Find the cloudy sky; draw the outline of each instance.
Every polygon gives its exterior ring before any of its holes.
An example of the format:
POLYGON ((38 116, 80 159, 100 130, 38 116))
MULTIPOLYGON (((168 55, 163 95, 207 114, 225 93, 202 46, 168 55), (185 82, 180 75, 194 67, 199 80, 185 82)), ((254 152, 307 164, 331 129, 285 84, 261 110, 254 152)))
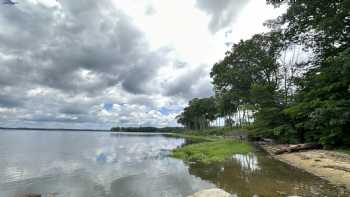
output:
POLYGON ((262 24, 265 20, 275 18, 283 12, 283 8, 278 9, 265 5, 265 0, 97 0, 18 0, 15 6, 0 4, 0 126, 9 127, 89 128, 108 129, 112 126, 175 126, 177 122, 174 118, 192 97, 208 97, 213 94, 209 74, 212 65, 221 59, 233 43, 267 30, 262 24))

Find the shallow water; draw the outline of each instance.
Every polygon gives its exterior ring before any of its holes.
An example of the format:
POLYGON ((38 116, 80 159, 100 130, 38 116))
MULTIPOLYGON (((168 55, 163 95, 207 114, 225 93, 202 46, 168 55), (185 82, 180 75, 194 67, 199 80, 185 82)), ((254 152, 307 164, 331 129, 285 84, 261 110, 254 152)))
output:
POLYGON ((330 197, 335 196, 350 196, 350 193, 344 193, 346 192, 344 188, 338 188, 321 179, 306 172, 295 168, 281 162, 273 159, 268 156, 262 151, 256 150, 254 154, 242 155, 234 155, 231 160, 223 163, 219 163, 208 165, 192 164, 189 169, 191 174, 211 182, 215 184, 219 187, 237 196, 273 196, 302 196, 306 197, 321 196, 326 196, 330 197))
POLYGON ((169 151, 185 143, 185 139, 171 138, 156 134, 135 134, 100 132, 35 131, 0 131, 0 197, 10 197, 25 193, 39 193, 44 196, 69 197, 175 197, 186 196, 202 189, 219 187, 239 196, 252 196, 256 194, 260 196, 271 196, 299 194, 306 196, 320 196, 315 193, 337 196, 340 192, 318 178, 297 170, 271 159, 259 152, 248 155, 236 155, 228 162, 209 165, 192 164, 186 165, 182 161, 168 157, 169 151))

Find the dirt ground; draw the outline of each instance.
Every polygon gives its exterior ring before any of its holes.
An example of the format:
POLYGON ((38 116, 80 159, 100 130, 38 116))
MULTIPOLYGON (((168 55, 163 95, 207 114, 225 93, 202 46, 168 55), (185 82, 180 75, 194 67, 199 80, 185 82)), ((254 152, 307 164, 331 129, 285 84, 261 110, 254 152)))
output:
MULTIPOLYGON (((273 157, 281 161, 289 164, 293 166, 301 169, 313 174, 329 181, 329 182, 338 186, 343 186, 350 191, 350 155, 336 152, 332 151, 320 150, 311 150, 307 151, 299 152, 280 154, 282 155, 273 155, 273 157)), ((263 148, 271 154, 270 150, 274 148, 274 147, 263 146, 263 148)))

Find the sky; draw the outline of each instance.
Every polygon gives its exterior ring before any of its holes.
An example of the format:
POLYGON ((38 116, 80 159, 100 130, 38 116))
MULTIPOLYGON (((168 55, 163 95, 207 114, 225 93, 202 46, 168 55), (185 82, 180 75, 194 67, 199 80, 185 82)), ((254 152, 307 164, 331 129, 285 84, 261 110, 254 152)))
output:
POLYGON ((97 0, 18 0, 14 6, 0 4, 0 127, 78 128, 83 129, 108 129, 113 126, 131 127, 144 126, 164 127, 169 126, 177 126, 175 118, 187 104, 190 99, 213 96, 213 89, 209 75, 213 64, 223 59, 225 53, 235 43, 242 39, 248 39, 255 34, 269 30, 262 25, 266 20, 275 18, 283 13, 284 8, 275 9, 271 6, 266 5, 264 0, 97 0))

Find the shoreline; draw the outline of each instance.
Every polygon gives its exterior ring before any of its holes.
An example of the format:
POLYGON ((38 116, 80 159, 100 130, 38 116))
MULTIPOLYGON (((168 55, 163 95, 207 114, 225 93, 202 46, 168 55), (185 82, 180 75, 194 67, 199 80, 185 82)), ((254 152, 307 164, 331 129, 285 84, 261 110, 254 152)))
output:
POLYGON ((286 153, 278 155, 274 154, 271 150, 277 147, 274 145, 258 145, 268 154, 275 159, 294 167, 314 175, 322 179, 326 180, 330 183, 345 190, 350 191, 350 155, 333 151, 323 150, 310 150, 290 153, 286 153))
POLYGON ((213 136, 198 136, 182 134, 172 134, 171 137, 175 137, 184 138, 192 141, 192 143, 186 144, 171 151, 171 156, 182 160, 186 162, 194 162, 207 163, 218 162, 223 161, 230 157, 234 154, 246 154, 254 150, 250 144, 233 139, 219 137, 213 136))
MULTIPOLYGON (((326 150, 318 149, 302 150, 298 152, 288 152, 281 154, 275 154, 275 151, 280 149, 281 147, 285 147, 286 145, 273 144, 269 143, 265 144, 261 144, 253 142, 249 143, 257 148, 260 148, 273 158, 290 166, 298 169, 327 181, 328 182, 338 188, 342 191, 347 193, 350 192, 350 154, 343 152, 326 150)), ((180 137, 190 139, 194 141, 202 141, 209 143, 214 141, 227 139, 236 140, 225 136, 212 136, 200 135, 175 134, 171 137, 180 137)))

